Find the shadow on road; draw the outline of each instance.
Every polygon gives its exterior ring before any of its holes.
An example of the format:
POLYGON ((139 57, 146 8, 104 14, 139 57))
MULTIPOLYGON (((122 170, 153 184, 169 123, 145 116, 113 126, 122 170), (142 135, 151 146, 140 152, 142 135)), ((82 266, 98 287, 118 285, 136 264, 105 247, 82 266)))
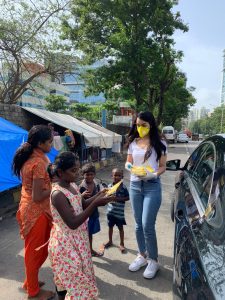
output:
MULTIPOLYGON (((95 261, 94 264, 97 268, 103 269, 109 272, 124 280, 135 282, 137 285, 163 294, 171 290, 172 276, 172 268, 171 270, 172 262, 172 258, 161 255, 159 256, 160 266, 160 270, 155 278, 151 280, 145 279, 142 274, 144 270, 144 268, 136 272, 130 272, 128 269, 129 264, 120 260, 112 260, 106 257, 101 257, 101 260, 95 261)), ((123 291, 124 295, 128 295, 127 292, 128 286, 121 286, 119 290, 123 291)), ((112 289, 114 294, 114 298, 103 298, 106 299, 115 299, 115 292, 118 293, 117 289, 113 284, 112 289)), ((127 249, 128 252, 136 255, 137 252, 131 249, 127 249)), ((101 285, 106 282, 100 282, 99 288, 101 291, 101 285)), ((103 292, 109 290, 104 286, 103 292)), ((121 299, 127 299, 129 298, 122 297, 121 293, 121 299)), ((132 290, 131 290, 129 295, 132 295, 132 290)), ((148 299, 146 298, 138 298, 141 299, 148 299)), ((107 292, 108 296, 111 294, 107 292)), ((128 299, 133 299, 132 297, 128 299)))
POLYGON ((98 287, 101 292, 100 293, 100 299, 109 300, 115 300, 115 299, 119 300, 123 300, 127 299, 131 300, 135 299, 144 300, 156 300, 150 297, 147 297, 131 288, 127 287, 123 285, 118 285, 120 284, 113 285, 104 281, 103 282, 100 278, 96 278, 98 287))

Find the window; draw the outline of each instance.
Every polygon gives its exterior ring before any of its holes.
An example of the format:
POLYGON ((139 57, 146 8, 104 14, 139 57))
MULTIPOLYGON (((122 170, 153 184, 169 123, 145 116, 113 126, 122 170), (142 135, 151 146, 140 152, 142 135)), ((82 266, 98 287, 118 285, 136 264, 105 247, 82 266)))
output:
POLYGON ((207 144, 202 144, 204 145, 199 146, 191 155, 188 160, 185 166, 186 171, 188 172, 190 177, 192 176, 195 169, 205 150, 208 146, 207 144))
POLYGON ((163 133, 166 134, 173 134, 173 130, 163 130, 163 133))
POLYGON ((193 153, 192 158, 196 158, 195 159, 193 166, 189 170, 191 177, 193 183, 197 191, 201 201, 205 209, 207 208, 210 194, 211 192, 215 167, 215 150, 213 145, 211 144, 204 144, 202 148, 197 152, 193 153))

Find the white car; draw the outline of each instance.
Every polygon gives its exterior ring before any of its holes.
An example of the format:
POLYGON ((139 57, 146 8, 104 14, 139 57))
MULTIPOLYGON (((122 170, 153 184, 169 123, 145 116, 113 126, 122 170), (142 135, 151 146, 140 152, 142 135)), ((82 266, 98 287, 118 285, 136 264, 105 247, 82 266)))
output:
POLYGON ((189 141, 189 139, 186 133, 179 133, 177 137, 177 142, 184 143, 188 143, 189 141))

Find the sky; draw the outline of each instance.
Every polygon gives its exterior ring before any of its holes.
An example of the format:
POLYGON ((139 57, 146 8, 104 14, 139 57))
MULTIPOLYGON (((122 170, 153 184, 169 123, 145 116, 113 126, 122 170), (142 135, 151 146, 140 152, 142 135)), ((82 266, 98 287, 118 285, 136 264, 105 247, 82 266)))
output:
POLYGON ((175 48, 183 51, 184 55, 182 63, 180 65, 181 70, 186 73, 187 79, 187 87, 192 86, 196 88, 195 92, 193 93, 197 101, 195 108, 200 108, 204 106, 212 111, 215 107, 220 105, 222 81, 223 57, 223 51, 225 48, 225 0, 180 0, 178 5, 174 7, 174 11, 180 11, 182 20, 188 25, 189 31, 185 33, 177 31, 174 36, 174 39, 176 43, 175 48))

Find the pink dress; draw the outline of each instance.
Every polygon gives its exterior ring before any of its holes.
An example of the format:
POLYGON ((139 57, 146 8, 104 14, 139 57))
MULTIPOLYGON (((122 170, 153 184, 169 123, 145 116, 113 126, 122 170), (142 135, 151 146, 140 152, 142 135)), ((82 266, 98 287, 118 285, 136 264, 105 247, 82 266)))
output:
MULTIPOLYGON (((54 275, 54 280, 58 291, 67 290, 66 300, 75 300, 73 299, 85 300, 98 299, 98 290, 96 284, 92 261, 88 236, 87 225, 87 221, 74 230, 70 229, 64 222, 55 207, 50 203, 53 220, 53 226, 51 232, 48 250, 51 263, 54 275)), ((77 192, 76 196, 66 189, 54 184, 52 188, 52 193, 57 190, 61 191, 68 199, 74 210, 75 214, 80 214, 83 210, 81 197, 77 186, 74 183, 74 187, 77 192)))

